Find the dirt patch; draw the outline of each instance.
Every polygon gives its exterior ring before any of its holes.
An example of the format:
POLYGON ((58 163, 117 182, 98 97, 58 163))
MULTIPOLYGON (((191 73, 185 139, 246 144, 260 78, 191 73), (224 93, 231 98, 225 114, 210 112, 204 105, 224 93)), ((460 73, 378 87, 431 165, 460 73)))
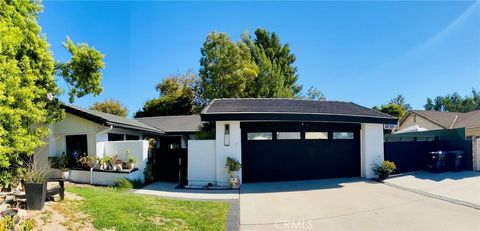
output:
POLYGON ((26 217, 34 220, 36 224, 34 230, 42 230, 46 231, 51 230, 70 230, 68 231, 84 230, 88 231, 95 230, 91 222, 91 220, 88 216, 81 212, 80 207, 81 200, 83 200, 83 198, 77 195, 69 193, 65 193, 65 200, 61 201, 52 201, 46 202, 44 209, 41 211, 28 211, 26 217))

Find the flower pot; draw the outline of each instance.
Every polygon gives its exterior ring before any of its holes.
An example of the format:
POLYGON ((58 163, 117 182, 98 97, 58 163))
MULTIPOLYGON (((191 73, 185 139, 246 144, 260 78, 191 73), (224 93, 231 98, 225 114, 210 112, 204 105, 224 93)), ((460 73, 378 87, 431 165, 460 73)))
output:
POLYGON ((135 165, 135 163, 128 163, 127 166, 128 169, 133 169, 135 165))
POLYGON ((230 171, 229 174, 230 172, 230 177, 233 178, 237 178, 238 176, 239 171, 230 171))
POLYGON ((384 180, 388 178, 389 177, 389 173, 387 172, 380 172, 382 173, 378 173, 380 174, 378 175, 380 180, 384 180))
POLYGON ((238 189, 240 187, 240 183, 238 177, 234 177, 230 178, 230 184, 233 189, 238 189))
POLYGON ((117 164, 115 165, 116 167, 116 171, 122 171, 123 170, 122 165, 123 164, 117 164))
POLYGON ((69 179, 69 173, 71 172, 67 171, 62 171, 62 176, 64 180, 65 178, 65 180, 69 179))
POLYGON ((47 182, 43 182, 45 183, 25 183, 26 205, 28 210, 40 210, 44 207, 45 203, 46 194, 47 188, 47 182))

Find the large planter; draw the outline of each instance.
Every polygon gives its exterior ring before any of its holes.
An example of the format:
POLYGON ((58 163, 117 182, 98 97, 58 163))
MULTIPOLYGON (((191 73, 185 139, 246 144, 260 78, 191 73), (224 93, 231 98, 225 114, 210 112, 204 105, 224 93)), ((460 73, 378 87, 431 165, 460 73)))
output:
POLYGON ((387 172, 380 172, 382 173, 378 173, 380 174, 378 175, 380 180, 384 180, 388 178, 389 177, 389 173, 387 172))
POLYGON ((231 179, 232 178, 238 178, 239 171, 229 171, 231 179))
POLYGON ((40 210, 44 208, 47 188, 47 182, 43 182, 45 183, 25 183, 26 205, 28 210, 40 210))

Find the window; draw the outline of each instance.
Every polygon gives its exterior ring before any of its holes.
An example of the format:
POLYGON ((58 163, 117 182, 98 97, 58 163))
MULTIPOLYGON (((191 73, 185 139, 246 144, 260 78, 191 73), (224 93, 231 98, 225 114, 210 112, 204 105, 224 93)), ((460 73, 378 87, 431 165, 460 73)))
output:
POLYGON ((247 135, 247 139, 250 140, 272 140, 272 133, 270 132, 256 132, 252 133, 248 133, 247 135))
POLYGON ((354 137, 353 132, 333 132, 333 139, 353 139, 354 137))
POLYGON ((328 132, 305 132, 305 139, 309 139, 313 140, 320 139, 328 139, 328 132))
POLYGON ((140 140, 140 137, 136 135, 128 135, 127 133, 126 138, 126 140, 140 140))
POLYGON ((109 133, 108 134, 108 141, 122 141, 124 140, 124 136, 123 134, 109 133))
POLYGON ((280 140, 296 140, 300 139, 300 132, 277 132, 277 139, 280 140))

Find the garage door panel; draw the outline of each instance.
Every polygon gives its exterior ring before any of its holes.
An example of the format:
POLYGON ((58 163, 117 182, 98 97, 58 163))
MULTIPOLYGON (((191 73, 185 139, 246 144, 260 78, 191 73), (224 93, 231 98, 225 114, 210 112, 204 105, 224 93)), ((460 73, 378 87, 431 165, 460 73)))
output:
POLYGON ((319 124, 310 124, 309 128, 301 125, 289 123, 285 125, 280 123, 258 126, 242 125, 242 146, 243 178, 244 182, 256 182, 313 179, 360 176, 359 130, 356 126, 350 127, 346 125, 327 126, 323 127, 319 124), (300 140, 277 140, 275 134, 272 140, 246 140, 247 132, 262 131, 275 133, 279 127, 286 132, 293 131, 291 132, 300 131, 302 135, 300 140), (311 140, 305 140, 305 132, 310 130, 313 126, 313 131, 328 131, 329 136, 328 139, 311 140), (348 139, 336 140, 332 139, 332 133, 339 129, 342 131, 349 131, 354 132, 354 139, 348 139))

